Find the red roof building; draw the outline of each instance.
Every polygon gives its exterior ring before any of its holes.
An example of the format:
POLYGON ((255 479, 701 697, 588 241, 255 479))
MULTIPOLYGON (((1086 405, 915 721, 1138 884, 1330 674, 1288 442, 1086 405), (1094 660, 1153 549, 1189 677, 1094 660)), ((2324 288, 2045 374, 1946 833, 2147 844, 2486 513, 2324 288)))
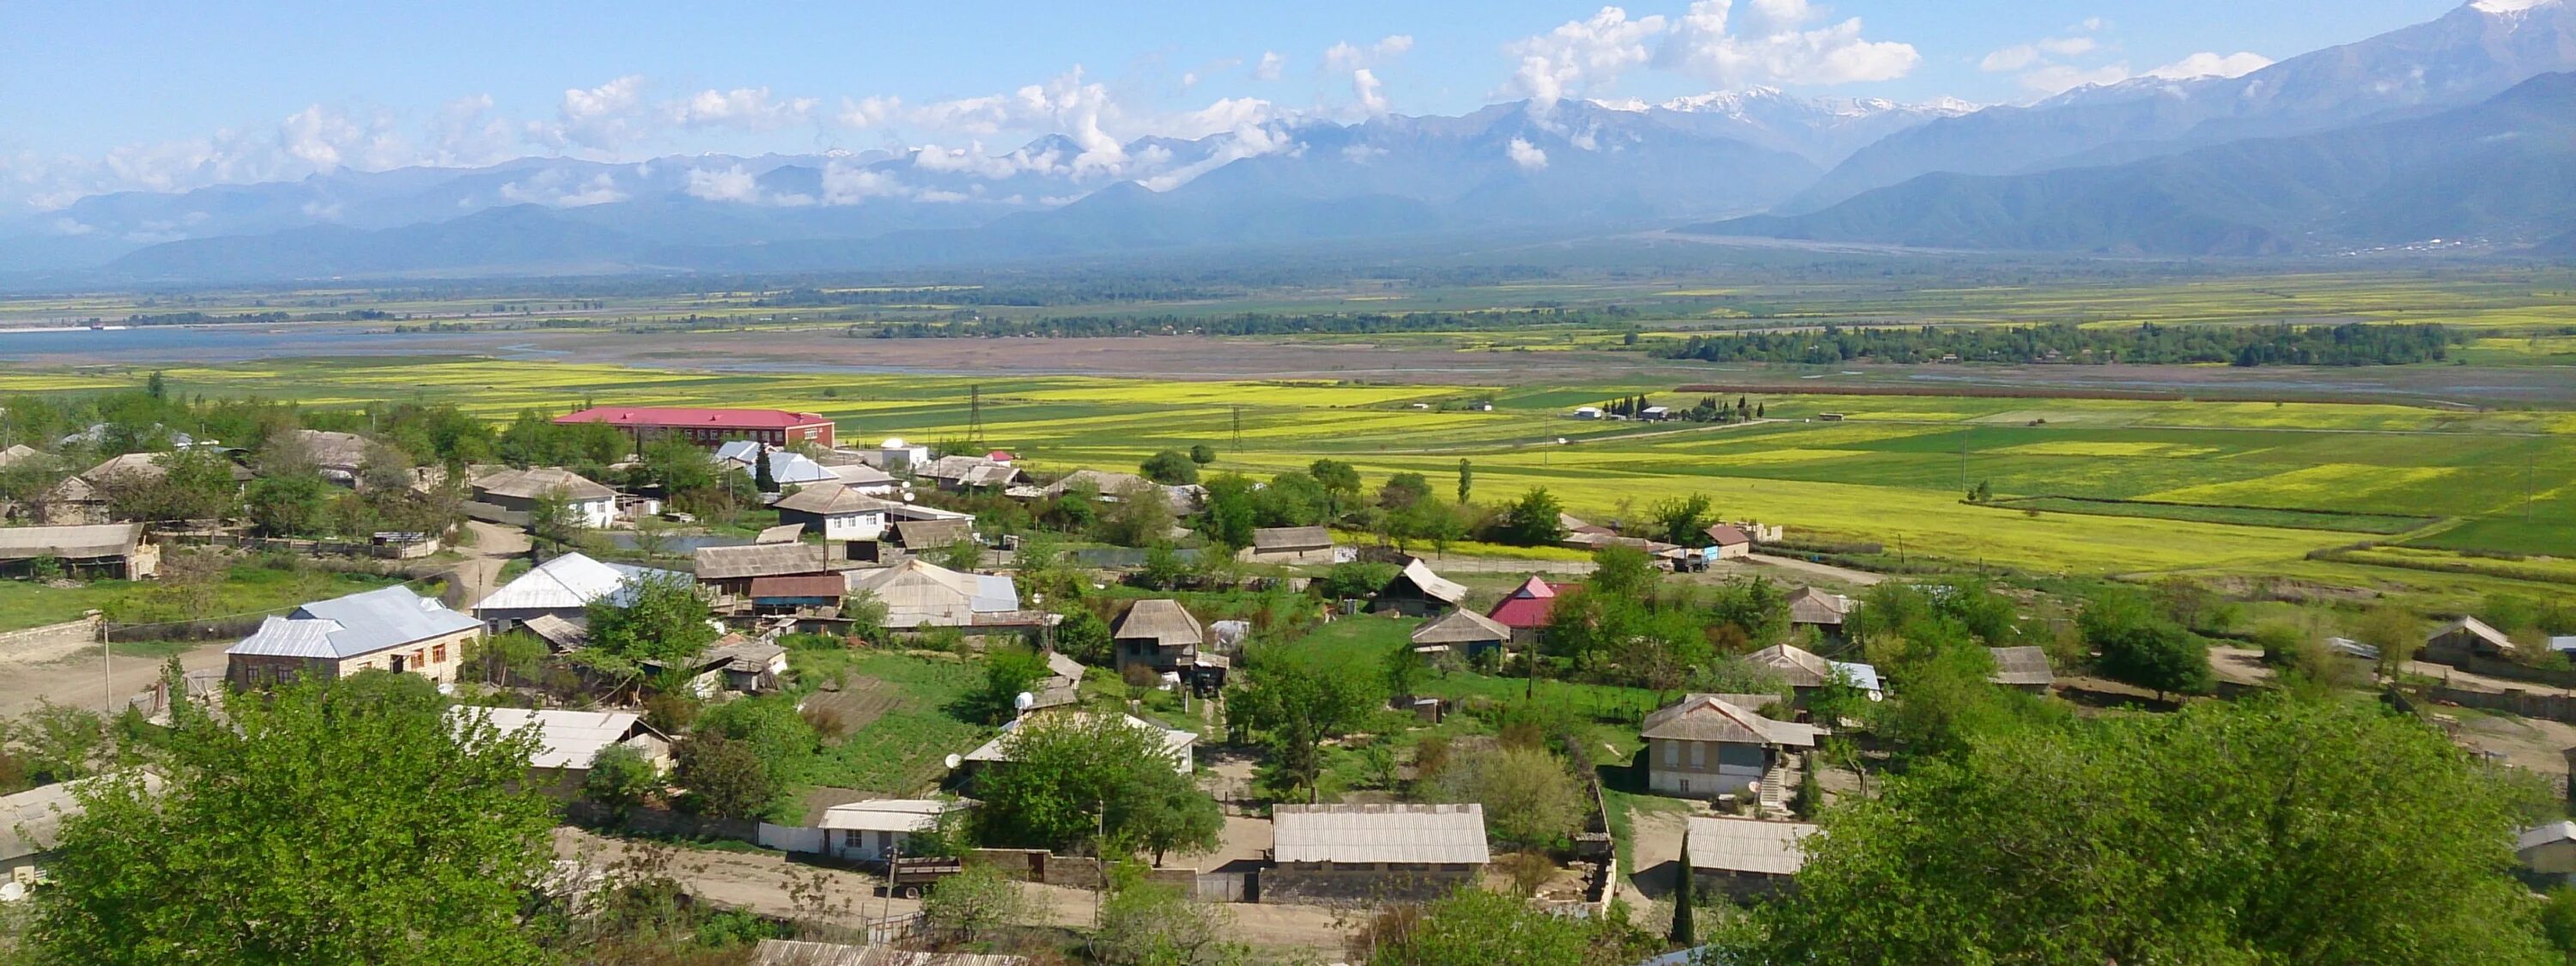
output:
POLYGON ((557 418, 556 424, 599 422, 615 425, 641 440, 652 435, 679 434, 701 445, 712 446, 735 440, 750 440, 778 447, 807 442, 829 449, 835 445, 835 423, 819 414, 757 409, 618 407, 593 407, 557 418))
POLYGON ((1487 613, 1490 619, 1514 630, 1517 638, 1523 632, 1533 632, 1545 624, 1556 598, 1556 589, 1537 576, 1531 576, 1487 613))

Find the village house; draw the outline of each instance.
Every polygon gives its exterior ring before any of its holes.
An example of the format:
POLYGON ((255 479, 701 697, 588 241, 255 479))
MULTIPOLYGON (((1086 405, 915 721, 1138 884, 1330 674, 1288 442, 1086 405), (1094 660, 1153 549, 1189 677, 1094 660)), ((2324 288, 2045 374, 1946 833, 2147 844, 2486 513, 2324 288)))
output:
MULTIPOLYGON (((890 521, 887 532, 874 548, 876 559, 890 562, 902 556, 919 556, 941 551, 962 541, 973 541, 975 537, 972 518, 951 519, 897 519, 890 521)), ((857 555, 862 549, 853 545, 852 552, 857 555)))
POLYGON ((1730 524, 1715 524, 1705 530, 1708 541, 1703 552, 1706 559, 1713 560, 1743 559, 1750 556, 1753 546, 1753 539, 1742 530, 1730 524))
MULTIPOLYGON (((869 496, 894 498, 904 490, 904 485, 897 478, 881 469, 863 462, 852 461, 839 463, 827 462, 822 465, 835 476, 835 482, 869 496)), ((845 455, 836 458, 848 459, 845 455)))
POLYGON ((1511 633, 1511 644, 1516 647, 1528 647, 1536 642, 1541 629, 1545 627, 1557 596, 1557 588, 1534 574, 1499 601, 1486 615, 1496 623, 1508 628, 1511 633))
POLYGON ((789 666, 787 648, 769 639, 754 639, 737 631, 722 636, 694 657, 684 662, 668 664, 649 659, 641 662, 640 667, 650 676, 659 678, 676 673, 686 682, 677 689, 702 699, 710 698, 727 691, 752 694, 775 690, 789 666))
POLYGON ((1481 804, 1281 804, 1273 807, 1272 867, 1261 871, 1259 882, 1263 901, 1318 904, 1379 904, 1402 901, 1426 901, 1477 883, 1491 860, 1481 804))
POLYGON ((1646 717, 1641 735, 1647 740, 1649 787, 1658 794, 1695 798, 1743 794, 1758 782, 1768 782, 1767 796, 1786 780, 1787 754, 1813 748, 1820 730, 1809 725, 1768 719, 1754 711, 1769 697, 1708 694, 1693 694, 1646 717))
POLYGON ((786 614, 827 619, 838 618, 843 597, 848 588, 847 578, 839 574, 758 577, 752 580, 748 595, 755 614, 786 614))
POLYGON ((536 787, 567 801, 579 796, 583 784, 603 750, 620 746, 632 749, 658 771, 668 771, 672 764, 671 739, 633 712, 611 711, 536 710, 501 707, 458 707, 450 710, 451 719, 461 722, 478 713, 501 734, 512 734, 532 726, 537 730, 540 744, 529 763, 536 787))
POLYGON ((809 532, 830 541, 851 542, 874 542, 884 534, 890 512, 901 505, 866 495, 837 483, 828 483, 808 487, 778 500, 774 505, 782 523, 800 524, 809 532))
POLYGON ((1847 619, 1856 606, 1856 601, 1850 597, 1810 587, 1801 587, 1787 596, 1791 624, 1796 627, 1810 627, 1829 638, 1840 639, 1847 619))
POLYGON ((1410 637, 1414 652, 1437 661, 1452 654, 1474 663, 1489 654, 1499 655, 1512 639, 1512 629, 1470 610, 1460 609, 1419 626, 1410 637))
POLYGON ((338 485, 355 487, 367 459, 370 443, 366 437, 355 433, 305 429, 288 430, 288 437, 302 449, 304 457, 311 462, 324 478, 338 485))
MULTIPOLYGON (((49 525, 86 525, 112 522, 112 494, 117 488, 159 479, 167 472, 166 461, 172 454, 165 452, 135 452, 111 457, 81 473, 65 478, 36 501, 38 522, 49 525)), ((225 467, 236 485, 246 484, 255 477, 249 469, 226 460, 225 467)))
MULTIPOLYGON (((0 876, 24 886, 42 880, 42 866, 59 843, 60 828, 66 819, 80 815, 83 809, 76 795, 81 783, 77 781, 45 785, 0 797, 0 876)), ((146 770, 141 777, 146 792, 158 792, 163 782, 159 775, 146 770)))
POLYGON ((698 582, 720 595, 720 603, 735 603, 721 598, 742 598, 750 593, 752 580, 761 577, 790 576, 828 573, 829 569, 826 548, 820 545, 798 543, 698 548, 694 553, 694 573, 698 582))
POLYGON ((1813 693, 1838 679, 1870 695, 1880 694, 1882 689, 1880 676, 1874 667, 1868 664, 1832 661, 1787 643, 1756 650, 1745 657, 1749 662, 1776 670, 1801 703, 1813 693))
POLYGON ((623 407, 594 407, 556 418, 553 422, 566 425, 590 422, 607 423, 627 432, 641 446, 646 440, 663 435, 674 435, 711 448, 730 441, 743 440, 780 447, 806 442, 828 450, 836 444, 834 422, 818 414, 757 409, 623 407))
POLYGON ((1050 651, 1045 654, 1045 661, 1049 669, 1049 675, 1033 684, 1029 693, 1031 701, 1027 710, 1038 711, 1070 706, 1080 703, 1079 687, 1087 672, 1085 666, 1061 652, 1050 651))
MULTIPOLYGON (((1091 721, 1094 711, 1061 710, 1037 714, 1025 714, 1002 726, 1000 735, 960 757, 963 763, 982 768, 1012 762, 1005 747, 1010 737, 1022 728, 1079 727, 1091 721)), ((1120 716, 1129 727, 1151 732, 1160 744, 1164 755, 1180 774, 1187 775, 1195 770, 1194 748, 1198 735, 1192 732, 1165 728, 1132 715, 1120 716)))
POLYGON ((559 500, 584 528, 606 529, 616 522, 617 491, 562 468, 541 467, 522 470, 505 469, 476 478, 469 483, 473 500, 516 513, 531 513, 542 500, 559 500))
POLYGON ((1464 586, 1440 577, 1418 558, 1411 558, 1393 579, 1377 592, 1368 609, 1374 613, 1397 613, 1414 617, 1431 617, 1455 608, 1468 594, 1464 586))
POLYGON ((914 833, 933 830, 944 815, 969 808, 968 802, 944 799, 886 799, 845 803, 828 808, 815 826, 823 830, 823 854, 849 862, 884 862, 893 856, 910 853, 906 843, 914 833))
POLYGON ((958 572, 914 557, 888 568, 851 572, 849 596, 871 595, 887 609, 883 627, 901 630, 944 627, 1023 630, 1052 624, 1044 615, 1021 611, 1016 586, 1008 576, 958 572))
POLYGON ((2515 653, 2515 646, 2507 635, 2472 615, 2448 622, 2430 634, 2421 653, 2422 660, 2456 666, 2463 665, 2474 659, 2504 659, 2515 653))
POLYGON ((899 437, 884 439, 875 450, 867 454, 875 460, 875 465, 882 470, 892 473, 912 473, 916 467, 925 466, 931 461, 930 447, 911 443, 899 437))
POLYGON ((1140 667, 1157 674, 1174 674, 1189 686, 1205 692, 1222 686, 1231 662, 1222 655, 1201 652, 1208 639, 1204 625, 1175 599, 1150 599, 1134 602, 1112 627, 1113 648, 1117 671, 1123 676, 1132 668, 1140 667))
POLYGON ((371 668, 419 675, 443 684, 452 682, 466 645, 483 637, 484 624, 399 585, 301 605, 285 617, 268 616, 255 632, 227 650, 226 680, 238 689, 249 690, 309 677, 333 681, 371 668))
POLYGON ((1789 888, 1804 862, 1803 841, 1817 833, 1818 827, 1811 824, 1710 816, 1691 816, 1688 821, 1684 842, 1684 855, 1695 889, 1739 900, 1773 894, 1789 888))
POLYGON ((2576 822, 2561 820, 2523 830, 2517 835, 2516 852, 2525 880, 2537 887, 2576 885, 2576 822))
POLYGON ((577 623, 584 621, 589 605, 604 600, 621 603, 636 583, 648 580, 688 580, 687 575, 626 564, 599 561, 575 551, 545 561, 494 591, 469 610, 497 633, 544 616, 577 623))
POLYGON ((2044 649, 2034 646, 1988 648, 1995 668, 1987 680, 1996 685, 2041 694, 2046 693, 2053 684, 2053 669, 2044 649))
POLYGON ((1252 545, 1238 552, 1238 559, 1245 562, 1281 565, 1323 565, 1346 561, 1352 557, 1337 546, 1329 529, 1321 526, 1255 529, 1252 534, 1252 545))
POLYGON ((997 451, 981 456, 944 456, 914 468, 916 478, 931 480, 938 489, 951 492, 998 491, 1017 483, 1023 474, 1012 462, 1010 454, 997 451))
POLYGON ((145 540, 145 528, 139 523, 103 523, 83 525, 10 527, 0 528, 0 572, 26 573, 37 569, 38 561, 50 560, 60 565, 64 575, 132 580, 150 579, 157 575, 161 548, 145 540))
POLYGON ((781 487, 805 487, 825 484, 842 485, 841 478, 829 468, 799 453, 747 440, 739 440, 718 446, 711 459, 726 469, 738 469, 757 480, 761 463, 765 462, 770 469, 771 482, 781 487))

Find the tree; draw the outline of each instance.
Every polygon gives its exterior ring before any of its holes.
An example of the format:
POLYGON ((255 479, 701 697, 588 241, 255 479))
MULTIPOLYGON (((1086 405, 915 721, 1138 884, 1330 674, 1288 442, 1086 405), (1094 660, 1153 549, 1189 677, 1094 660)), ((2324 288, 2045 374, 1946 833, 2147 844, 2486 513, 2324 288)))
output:
POLYGON ((1586 812, 1582 787, 1561 759, 1540 747, 1487 746, 1454 756, 1429 782, 1437 801, 1481 803, 1489 835, 1496 840, 1520 848, 1542 849, 1554 846, 1579 831, 1586 812))
POLYGON ((1562 506, 1544 487, 1536 487, 1529 490, 1507 507, 1497 529, 1497 535, 1502 542, 1523 546, 1543 546, 1555 544, 1563 540, 1567 532, 1562 522, 1562 506))
POLYGON ((771 461, 771 451, 764 445, 756 448, 753 469, 754 486, 760 493, 778 493, 780 489, 771 461))
POLYGON ((1706 530, 1712 521, 1712 501, 1706 494, 1693 493, 1687 496, 1667 498, 1656 502, 1649 510, 1655 533, 1654 539, 1684 547, 1702 546, 1706 544, 1706 530))
POLYGON ((1117 494, 1117 500, 1101 513, 1094 528, 1097 536, 1105 542, 1131 547, 1145 547, 1157 542, 1168 542, 1175 521, 1170 502, 1161 489, 1153 484, 1138 482, 1117 494))
MULTIPOLYGON (((328 485, 318 473, 307 467, 256 479, 246 490, 245 509, 253 524, 266 534, 285 537, 312 536, 323 532, 329 518, 328 485)), ((362 534, 343 534, 344 537, 356 537, 362 534)))
POLYGON ((167 384, 165 375, 162 371, 156 370, 148 375, 145 391, 146 396, 155 401, 162 401, 167 399, 167 384))
POLYGON ((782 791, 782 784, 754 745, 718 734, 700 733, 677 742, 674 747, 675 783, 690 794, 690 802, 700 813, 723 818, 749 818, 763 815, 782 791))
POLYGON ((1072 607, 1056 630, 1055 646, 1058 651, 1086 664, 1099 664, 1111 661, 1113 641, 1108 623, 1086 607, 1072 607))
POLYGON ((1234 916, 1222 904, 1193 902, 1176 887, 1143 880, 1140 871, 1128 866, 1109 870, 1113 888, 1099 910, 1099 926, 1089 945, 1095 961, 1113 966, 1239 966, 1252 962, 1249 948, 1226 938, 1233 934, 1234 916))
POLYGON ((1380 488, 1377 501, 1380 508, 1391 513, 1399 513, 1430 497, 1432 493, 1431 486, 1421 473, 1405 472, 1395 474, 1380 488))
POLYGON ((2425 642, 2421 620, 2412 612, 2394 603, 2382 602, 2365 611, 2353 626, 2352 635, 2356 641, 2377 649, 2379 654, 2378 668, 2381 678, 2394 680, 2425 642))
POLYGON ((523 918, 527 900, 551 871, 552 804, 525 779, 538 740, 532 729, 504 735, 470 710, 451 714, 425 678, 371 672, 334 682, 292 684, 262 696, 228 698, 220 716, 186 698, 176 700, 169 731, 154 746, 145 767, 160 780, 155 792, 142 769, 123 771, 74 788, 80 807, 65 818, 28 943, 40 962, 108 964, 315 962, 522 964, 544 958, 523 918))
POLYGON ((2206 646, 2182 627, 2154 613, 2144 598, 2131 591, 2115 590, 2095 598, 2078 618, 2078 625, 2088 645, 2099 651, 2098 669, 2110 678, 2156 691, 2160 698, 2169 693, 2204 693, 2215 685, 2206 646))
POLYGON ((1192 577, 1191 568, 1178 551, 1168 540, 1158 540, 1150 545, 1141 566, 1134 577, 1139 585, 1156 590, 1174 590, 1186 584, 1192 577))
POLYGON ((1349 463, 1331 459, 1317 459, 1308 466, 1308 473, 1320 486, 1327 499, 1328 518, 1336 519, 1355 506, 1362 486, 1362 480, 1357 470, 1349 463))
POLYGON ((1215 850, 1221 843, 1225 817, 1215 799, 1200 789, 1191 778, 1171 768, 1141 769, 1137 786, 1128 794, 1110 799, 1104 814, 1105 827, 1121 830, 1122 844, 1150 854, 1154 866, 1162 866, 1167 853, 1201 854, 1215 850))
POLYGON ((1163 745, 1159 730, 1134 726, 1119 714, 1027 718, 1002 739, 1002 750, 1009 762, 985 770, 976 781, 976 796, 985 803, 976 813, 977 836, 987 844, 1066 851, 1088 844, 1106 851, 1114 842, 1134 846, 1144 840, 1143 830, 1127 823, 1157 818, 1165 813, 1150 801, 1168 793, 1170 786, 1155 771, 1177 776, 1178 761, 1163 745))
POLYGON ((1468 459, 1462 458, 1458 461, 1456 487, 1457 501, 1462 507, 1471 503, 1472 481, 1472 466, 1468 459))
POLYGON ((657 663, 666 667, 695 657, 717 638, 717 632, 708 622, 712 611, 693 583, 679 575, 650 575, 631 578, 625 593, 602 598, 587 607, 588 648, 630 663, 657 663))
POLYGON ((1196 483, 1199 478, 1198 464, 1192 461, 1184 451, 1167 449, 1155 453, 1140 464, 1140 472, 1147 478, 1157 483, 1172 485, 1196 483))
POLYGON ((1381 562, 1352 560, 1333 565, 1313 586, 1327 600, 1364 599, 1374 594, 1393 580, 1400 570, 1394 565, 1381 562))
POLYGON ((1218 452, 1214 447, 1204 444, 1195 444, 1188 450, 1188 456, 1193 463, 1203 466, 1211 464, 1217 460, 1218 452))
POLYGON ((1273 750, 1278 770, 1288 787, 1313 789, 1322 772, 1321 742, 1353 730, 1385 700, 1380 681, 1355 665, 1328 663, 1286 645, 1270 645, 1249 650, 1244 657, 1242 685, 1231 694, 1225 707, 1230 721, 1261 737, 1273 750))
POLYGON ((1615 906, 1609 916, 1579 918, 1554 914, 1520 898, 1477 889, 1463 889, 1420 907, 1398 907, 1384 911, 1352 938, 1353 959, 1374 966, 1500 966, 1504 964, 1550 964, 1554 966, 1626 966, 1650 954, 1657 944, 1654 936, 1641 934, 1625 919, 1625 906, 1615 906))
POLYGON ((585 800, 610 809, 612 813, 621 817, 661 787, 661 776, 657 767, 639 751, 630 745, 618 744, 601 749, 583 780, 582 795, 585 800))
POLYGON ((1052 673, 1043 657, 1026 648, 996 648, 985 660, 985 680, 959 700, 961 716, 987 724, 1003 724, 1018 715, 1015 699, 1052 673))
POLYGON ((528 530, 538 543, 552 546, 558 553, 579 542, 587 527, 587 522, 562 489, 555 487, 539 494, 531 501, 528 513, 528 530))
POLYGON ((971 572, 982 566, 984 548, 970 536, 963 536, 940 549, 939 564, 947 569, 960 572, 971 572))
MULTIPOLYGON (((1670 944, 1686 948, 1698 945, 1698 933, 1695 922, 1694 876, 1688 862, 1677 863, 1672 901, 1674 907, 1667 939, 1670 944)), ((1812 776, 1814 769, 1808 769, 1808 774, 1812 776)))
POLYGON ((1982 737, 1953 759, 1927 761, 1885 779, 1877 796, 1851 798, 1829 812, 1786 901, 1755 909, 1750 936, 1729 942, 1728 961, 1752 964, 1934 962, 2551 963, 2525 889, 2510 877, 2512 836, 2542 805, 2540 792, 2462 756, 2436 730, 2366 703, 2263 700, 2197 703, 2175 714, 2125 717, 1982 737))
POLYGON ((1203 535, 1211 542, 1221 546, 1238 549, 1250 546, 1254 529, 1259 528, 1257 488, 1253 481, 1239 474, 1227 473, 1210 479, 1206 485, 1207 493, 1200 528, 1203 535))
POLYGON ((932 926, 955 935, 963 942, 971 943, 994 930, 1027 919, 1033 909, 1017 883, 991 865, 970 865, 962 872, 939 881, 922 900, 921 915, 932 926))

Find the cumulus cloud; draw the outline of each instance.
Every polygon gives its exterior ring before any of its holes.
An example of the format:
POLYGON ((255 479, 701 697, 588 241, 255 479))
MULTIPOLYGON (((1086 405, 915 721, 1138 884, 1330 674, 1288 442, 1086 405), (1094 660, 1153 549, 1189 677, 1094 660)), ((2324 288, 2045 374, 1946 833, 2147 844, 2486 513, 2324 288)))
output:
POLYGON ((1657 54, 1657 64, 1689 72, 1721 86, 1773 83, 1823 85, 1890 80, 1908 75, 1922 60, 1911 44, 1864 39, 1862 21, 1856 17, 1825 24, 1830 12, 1805 0, 1749 0, 1738 18, 1732 0, 1696 0, 1674 25, 1657 54))
POLYGON ((826 164, 821 177, 824 205, 858 204, 870 198, 906 196, 911 191, 893 174, 836 159, 826 164))
POLYGON ((820 103, 819 99, 809 97, 775 98, 767 86, 726 91, 706 90, 670 105, 666 109, 672 122, 680 126, 693 128, 714 127, 761 133, 805 122, 820 103))
POLYGON ((1526 97, 1544 105, 1609 87, 1625 71, 1644 65, 1652 59, 1647 43, 1665 31, 1668 22, 1658 14, 1631 20, 1623 7, 1605 6, 1588 19, 1567 22, 1548 32, 1509 43, 1503 50, 1518 63, 1503 89, 1505 96, 1526 97))
POLYGON ((1352 83, 1355 100, 1361 109, 1372 116, 1386 113, 1391 104, 1383 92, 1383 83, 1377 78, 1372 70, 1367 68, 1357 68, 1352 73, 1352 83))
POLYGON ((1280 80, 1284 74, 1287 57, 1275 51, 1265 51, 1259 59, 1253 73, 1257 81, 1274 82, 1280 80))
POLYGON ((1506 147, 1506 156, 1520 169, 1533 172, 1545 169, 1549 163, 1545 151, 1525 139, 1513 138, 1506 147))
POLYGON ((630 195, 617 186, 612 175, 602 172, 584 180, 562 169, 546 169, 528 178, 506 183, 497 192, 503 200, 511 203, 536 204, 564 208, 603 204, 626 200, 630 195))
POLYGON ((2274 63, 2272 59, 2256 53, 2246 52, 2224 55, 2213 52, 2201 52, 2146 72, 2145 76, 2167 79, 2181 79, 2206 76, 2237 77, 2265 68, 2274 63))
POLYGON ((2087 68, 2052 63, 2040 65, 2024 71, 2016 78, 2026 89, 2039 94, 2055 94, 2086 86, 2105 86, 2122 82, 2131 77, 2127 62, 2119 62, 2087 68))
POLYGON ((627 74, 596 87, 567 89, 561 96, 554 121, 531 121, 526 129, 530 140, 560 150, 583 148, 612 152, 637 140, 644 128, 647 111, 643 98, 644 76, 627 74))

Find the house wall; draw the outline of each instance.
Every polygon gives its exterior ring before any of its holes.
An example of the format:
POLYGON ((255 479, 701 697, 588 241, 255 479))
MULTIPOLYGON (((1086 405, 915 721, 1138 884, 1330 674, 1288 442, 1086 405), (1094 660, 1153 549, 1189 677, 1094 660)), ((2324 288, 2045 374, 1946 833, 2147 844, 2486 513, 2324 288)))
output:
POLYGON ((1435 617, 1453 608, 1449 604, 1433 599, 1412 590, 1383 592, 1368 606, 1371 613, 1397 613, 1412 617, 1435 617))
POLYGON ((2576 875, 2576 842, 2563 841, 2544 844, 2521 853, 2520 857, 2530 871, 2546 875, 2561 876, 2576 875))
POLYGON ((823 536, 830 540, 871 541, 881 538, 886 530, 886 522, 884 514, 877 512, 835 515, 824 518, 823 536))
POLYGON ((1693 886, 1702 894, 1716 894, 1739 900, 1775 895, 1785 892, 1794 885, 1794 877, 1768 874, 1693 868, 1693 886))
POLYGON ((1258 889, 1263 902, 1322 905, 1375 904, 1393 901, 1428 901, 1477 881, 1484 866, 1465 864, 1395 863, 1282 863, 1261 871, 1258 889))
POLYGON ((245 691, 317 674, 327 679, 348 677, 366 669, 395 670, 398 663, 402 672, 418 674, 440 684, 454 682, 466 644, 481 637, 484 629, 478 627, 342 660, 251 655, 227 655, 226 680, 245 691))
POLYGON ((890 849, 907 845, 912 833, 858 830, 826 830, 823 838, 825 854, 848 861, 881 862, 888 860, 890 849))
POLYGON ((1722 794, 1742 794, 1765 773, 1772 759, 1769 750, 1759 745, 1655 739, 1649 741, 1649 785, 1655 793, 1682 797, 1713 798, 1722 794))
POLYGON ((1751 554, 1753 547, 1749 544, 1737 544, 1709 548, 1714 551, 1716 559, 1723 560, 1748 558, 1751 554))
POLYGON ((1291 566, 1300 565, 1329 565, 1337 562, 1337 552, 1334 547, 1327 547, 1261 552, 1248 547, 1238 553, 1238 559, 1245 562, 1291 566))

